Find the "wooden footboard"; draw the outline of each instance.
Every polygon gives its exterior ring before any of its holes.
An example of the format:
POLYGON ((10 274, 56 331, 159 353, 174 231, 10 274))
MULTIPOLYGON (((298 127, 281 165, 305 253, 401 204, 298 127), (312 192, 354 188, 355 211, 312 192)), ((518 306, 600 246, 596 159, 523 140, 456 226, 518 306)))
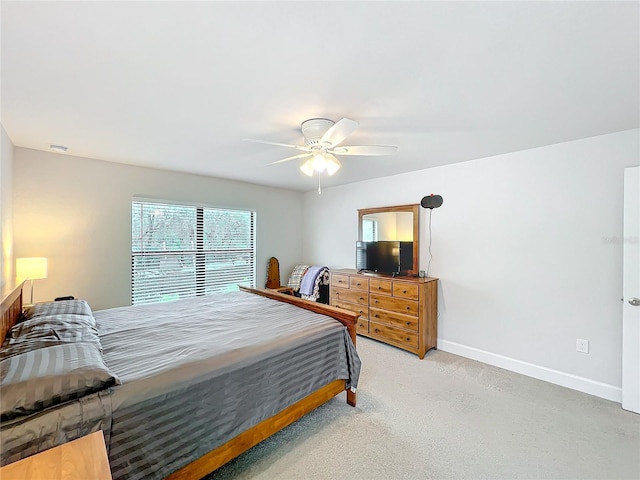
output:
POLYGON ((307 300, 268 289, 256 289, 239 285, 240 290, 252 293, 294 305, 311 311, 329 316, 343 323, 347 328, 354 345, 356 344, 356 324, 359 317, 358 313, 336 307, 307 300))

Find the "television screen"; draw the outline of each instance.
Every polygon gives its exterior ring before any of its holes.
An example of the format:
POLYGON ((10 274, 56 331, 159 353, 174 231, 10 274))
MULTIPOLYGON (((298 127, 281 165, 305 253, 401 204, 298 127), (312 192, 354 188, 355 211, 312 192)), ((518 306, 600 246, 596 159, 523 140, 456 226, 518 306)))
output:
POLYGON ((398 274, 413 269, 413 242, 387 241, 378 241, 376 242, 358 242, 356 253, 356 268, 360 271, 365 271, 392 274, 398 274))

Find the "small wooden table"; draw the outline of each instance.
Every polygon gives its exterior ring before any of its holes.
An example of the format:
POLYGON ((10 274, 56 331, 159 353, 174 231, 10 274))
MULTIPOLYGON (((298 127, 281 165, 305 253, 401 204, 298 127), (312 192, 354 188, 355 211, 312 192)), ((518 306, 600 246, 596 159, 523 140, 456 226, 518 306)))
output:
POLYGON ((112 480, 102 430, 81 438, 47 450, 23 459, 0 468, 0 480, 112 480))

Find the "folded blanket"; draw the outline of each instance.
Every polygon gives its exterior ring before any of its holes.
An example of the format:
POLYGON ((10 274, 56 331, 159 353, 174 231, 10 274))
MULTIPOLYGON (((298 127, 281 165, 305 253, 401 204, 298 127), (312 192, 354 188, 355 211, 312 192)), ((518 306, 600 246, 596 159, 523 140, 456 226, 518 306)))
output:
POLYGON ((295 291, 298 292, 300 288, 302 278, 303 278, 309 267, 309 265, 299 264, 294 267, 293 272, 289 278, 287 286, 291 288, 295 291))
POLYGON ((300 287, 300 295, 312 295, 316 281, 318 277, 323 271, 329 269, 325 266, 310 266, 307 271, 304 275, 301 282, 300 287))

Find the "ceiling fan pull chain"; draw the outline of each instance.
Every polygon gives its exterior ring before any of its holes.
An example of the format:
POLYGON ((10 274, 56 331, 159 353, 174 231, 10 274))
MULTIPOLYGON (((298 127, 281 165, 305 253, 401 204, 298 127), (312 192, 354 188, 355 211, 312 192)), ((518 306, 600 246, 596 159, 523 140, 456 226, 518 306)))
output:
POLYGON ((319 171, 318 174, 318 195, 321 195, 321 175, 319 171))

